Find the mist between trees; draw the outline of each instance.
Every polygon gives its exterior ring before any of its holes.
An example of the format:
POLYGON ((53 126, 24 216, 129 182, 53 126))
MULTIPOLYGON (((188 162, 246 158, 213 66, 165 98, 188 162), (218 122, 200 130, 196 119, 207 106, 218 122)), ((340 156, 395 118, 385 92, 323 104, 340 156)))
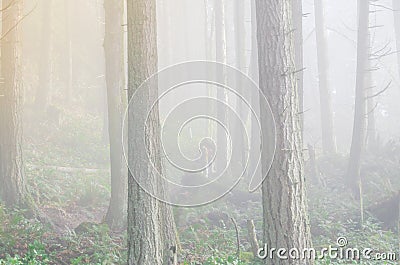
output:
MULTIPOLYGON (((258 252, 263 243, 274 249, 322 249, 338 238, 348 238, 349 248, 364 249, 373 245, 376 252, 398 254, 399 242, 400 99, 400 2, 385 0, 363 1, 235 0, 103 0, 2 0, 1 4, 0 73, 0 264, 124 264, 147 265, 175 264, 343 264, 341 259, 259 259, 258 252)), ((369 259, 364 264, 382 264, 379 260, 369 259)), ((390 260, 384 264, 397 264, 390 260)))

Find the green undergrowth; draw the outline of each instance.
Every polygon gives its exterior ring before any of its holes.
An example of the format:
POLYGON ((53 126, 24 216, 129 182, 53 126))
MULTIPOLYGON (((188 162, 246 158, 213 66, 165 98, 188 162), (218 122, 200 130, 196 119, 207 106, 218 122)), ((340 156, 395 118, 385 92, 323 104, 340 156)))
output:
MULTIPOLYGON (((33 122, 24 128, 30 132, 25 138, 24 158, 26 179, 31 196, 41 211, 40 220, 27 218, 23 209, 10 211, 0 206, 0 264, 71 264, 75 265, 104 264, 126 264, 126 232, 113 232, 105 225, 93 224, 101 222, 108 205, 110 186, 108 162, 108 147, 102 138, 102 120, 98 117, 71 112, 64 114, 63 120, 58 126, 44 122, 37 126, 33 122), (74 228, 84 221, 89 224, 82 230, 77 232, 74 228)), ((324 181, 314 181, 305 174, 308 185, 309 213, 314 246, 318 250, 330 245, 335 246, 338 237, 346 237, 349 247, 371 248, 378 252, 398 252, 398 233, 396 229, 385 228, 383 223, 367 211, 368 207, 400 189, 399 168, 400 147, 396 142, 381 146, 378 150, 367 154, 363 160, 362 168, 365 211, 363 223, 361 220, 359 203, 351 197, 345 183, 345 173, 347 166, 348 157, 344 155, 322 156, 317 160, 320 178, 324 181)), ((261 265, 261 261, 253 256, 247 233, 246 222, 249 218, 254 221, 260 246, 262 246, 262 206, 260 202, 249 202, 242 204, 235 204, 225 199, 200 208, 174 208, 181 245, 179 256, 180 264, 191 265, 261 265)), ((356 264, 350 260, 331 260, 327 257, 316 261, 316 265, 331 264, 356 264)), ((363 260, 361 264, 396 264, 390 261, 363 260)))
POLYGON ((117 234, 110 231, 107 225, 100 225, 94 224, 86 226, 82 231, 76 232, 72 230, 62 235, 55 233, 49 225, 44 225, 36 219, 28 219, 24 217, 23 211, 7 211, 4 207, 0 207, 0 264, 42 265, 47 264, 125 264, 126 259, 125 238, 125 234, 117 234))

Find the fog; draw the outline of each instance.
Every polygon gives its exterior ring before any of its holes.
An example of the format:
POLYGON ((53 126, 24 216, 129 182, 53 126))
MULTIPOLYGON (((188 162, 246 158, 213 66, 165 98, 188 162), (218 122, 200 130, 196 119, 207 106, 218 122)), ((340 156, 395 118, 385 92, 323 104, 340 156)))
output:
MULTIPOLYGON (((400 11, 396 0, 358 1, 295 0, 291 1, 231 0, 140 0, 119 2, 110 0, 2 0, 0 110, 0 264, 265 264, 259 253, 268 253, 263 247, 300 248, 330 246, 368 248, 386 255, 386 264, 396 264, 399 257, 400 123, 400 11), (346 244, 337 243, 346 238, 346 244)), ((342 264, 347 258, 322 260, 315 257, 304 261, 271 258, 270 264, 342 264)), ((361 258, 362 264, 383 264, 375 259, 361 258)))

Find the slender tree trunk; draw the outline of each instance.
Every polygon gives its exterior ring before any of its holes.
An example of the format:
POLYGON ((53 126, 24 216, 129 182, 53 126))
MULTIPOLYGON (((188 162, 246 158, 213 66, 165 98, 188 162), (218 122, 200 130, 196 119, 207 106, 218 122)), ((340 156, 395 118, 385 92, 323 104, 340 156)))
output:
MULTIPOLYGON (((259 82, 258 59, 257 29, 256 8, 255 0, 251 0, 251 40, 252 38, 251 47, 251 53, 249 67, 249 76, 258 86, 259 82)), ((251 151, 249 155, 250 160, 249 165, 250 169, 253 170, 257 169, 257 162, 260 153, 261 139, 258 131, 259 129, 256 119, 255 121, 254 117, 251 121, 251 136, 250 149, 251 151)), ((260 113, 259 102, 259 96, 256 92, 251 95, 251 103, 253 108, 257 115, 260 113)), ((261 176, 261 167, 258 167, 258 169, 255 173, 261 176)))
POLYGON ((324 15, 323 0, 314 0, 315 14, 316 39, 317 43, 318 70, 319 74, 320 105, 321 118, 322 140, 322 145, 324 154, 335 153, 336 151, 336 146, 334 134, 333 116, 331 94, 331 90, 329 86, 328 71, 329 68, 325 29, 324 15))
MULTIPOLYGON (((128 111, 128 161, 130 166, 128 182, 128 265, 158 265, 167 264, 166 259, 170 253, 170 248, 176 248, 176 233, 171 208, 158 200, 142 189, 135 180, 137 179, 148 184, 149 191, 156 194, 165 193, 165 189, 161 183, 158 173, 163 172, 160 141, 160 130, 158 106, 154 106, 153 111, 146 113, 158 96, 158 89, 151 88, 142 90, 140 98, 135 97, 128 111), (152 159, 153 164, 148 162, 148 154, 152 159), (145 130, 141 127, 148 121, 145 130)), ((133 0, 127 2, 128 32, 128 73, 129 97, 131 98, 144 81, 157 71, 157 60, 156 5, 155 0, 133 0)))
POLYGON ((254 222, 253 220, 247 220, 248 239, 250 243, 252 252, 255 259, 257 256, 259 248, 259 244, 257 238, 254 222))
POLYGON ((210 42, 213 38, 212 33, 212 15, 209 9, 208 4, 209 6, 209 1, 207 0, 203 0, 204 4, 204 15, 205 19, 204 30, 204 39, 205 51, 205 55, 206 61, 210 61, 212 57, 212 46, 210 42))
MULTIPOLYGON (((244 72, 245 70, 246 57, 245 54, 245 44, 244 40, 246 39, 245 24, 244 12, 245 10, 244 5, 244 1, 235 1, 234 12, 235 46, 236 66, 240 71, 244 72)), ((233 159, 233 161, 240 163, 243 167, 246 163, 246 158, 249 151, 249 147, 245 145, 245 135, 241 131, 241 124, 235 124, 236 128, 234 132, 237 134, 235 138, 237 141, 235 144, 235 148, 242 150, 239 157, 233 159)), ((242 123, 246 123, 249 114, 248 107, 244 108, 244 103, 242 99, 236 96, 237 109, 239 117, 242 123)), ((244 91, 243 86, 241 83, 241 79, 238 77, 236 81, 238 85, 238 93, 241 95, 249 91, 244 91)))
POLYGON ((359 1, 359 12, 357 51, 357 70, 356 79, 355 102, 354 122, 352 139, 347 177, 351 189, 353 194, 356 198, 359 198, 359 192, 361 185, 360 168, 362 151, 363 151, 365 142, 367 121, 366 118, 366 84, 369 68, 368 58, 369 56, 369 1, 359 1))
POLYGON ((164 59, 164 67, 167 67, 171 65, 173 61, 172 54, 173 54, 172 49, 173 46, 171 40, 171 31, 172 27, 171 16, 172 16, 171 11, 170 2, 166 0, 163 0, 160 4, 162 8, 162 20, 161 22, 163 26, 164 31, 163 29, 164 44, 162 48, 163 49, 164 59))
MULTIPOLYGON (((299 114, 299 100, 295 74, 296 70, 294 56, 294 41, 292 9, 292 1, 272 0, 256 0, 260 82, 260 87, 270 104, 276 125, 276 148, 275 159, 269 172, 268 165, 262 164, 263 174, 268 174, 262 186, 263 200, 264 242, 271 248, 296 248, 300 250, 311 247, 311 239, 309 226, 303 162, 302 143, 299 114)), ((262 161, 266 161, 274 152, 272 140, 275 136, 270 134, 273 120, 265 110, 265 108, 261 108, 261 118, 262 132, 266 141, 263 145, 262 154, 262 161)), ((312 264, 313 260, 284 260, 276 258, 270 264, 278 265, 283 264, 312 264)), ((260 104, 264 106, 264 102, 260 100, 260 104)))
POLYGON ((111 198, 107 214, 105 220, 111 227, 120 227, 125 223, 126 197, 126 178, 123 174, 124 172, 123 168, 122 135, 122 115, 123 109, 122 98, 122 94, 124 87, 124 67, 123 26, 123 1, 116 2, 113 0, 104 0, 105 18, 105 35, 104 44, 106 67, 107 101, 108 109, 108 128, 110 144, 111 180, 111 198))
MULTIPOLYGON (((366 139, 367 149, 370 151, 376 150, 378 144, 377 139, 376 125, 375 114, 375 106, 376 108, 375 102, 373 98, 369 98, 367 102, 368 119, 367 122, 367 141, 366 139)), ((368 92, 368 96, 372 96, 372 94, 368 92)))
MULTIPOLYGON (((215 1, 215 27, 216 49, 216 61, 222 63, 226 63, 226 41, 225 18, 225 4, 224 0, 215 1)), ((217 162, 216 166, 218 171, 225 169, 227 158, 227 136, 224 130, 218 125, 217 132, 217 144, 218 148, 217 157, 217 162)), ((217 116, 219 120, 222 124, 227 124, 227 115, 225 111, 225 108, 221 107, 222 103, 217 104, 217 116)), ((227 96, 225 89, 218 87, 217 92, 217 99, 227 104, 228 101, 227 96)), ((216 74, 223 77, 226 73, 222 72, 216 74)))
MULTIPOLYGON (((374 91, 374 87, 373 76, 371 70, 366 73, 366 84, 367 94, 366 92, 367 100, 367 128, 366 145, 368 150, 372 151, 376 148, 378 143, 377 142, 376 124, 375 115, 375 106, 376 108, 374 97, 373 99, 374 91)), ((368 69, 370 69, 371 63, 370 65, 370 60, 368 60, 368 69)))
POLYGON ((66 83, 65 98, 67 103, 71 102, 71 98, 73 83, 73 74, 72 59, 73 61, 72 54, 72 48, 71 27, 71 5, 70 0, 65 0, 65 11, 66 13, 65 18, 66 44, 66 75, 67 75, 66 79, 66 83))
MULTIPOLYGON (((214 28, 215 20, 215 10, 208 5, 211 5, 209 0, 204 0, 204 4, 205 30, 204 42, 205 48, 205 57, 207 62, 213 60, 215 53, 213 53, 213 48, 215 45, 214 34, 215 26, 214 28)), ((208 124, 206 133, 210 135, 214 135, 214 131, 213 122, 210 120, 208 124)), ((208 96, 213 97, 213 90, 209 84, 206 84, 207 92, 208 92, 208 96)), ((214 108, 214 104, 209 103, 208 107, 210 115, 216 111, 214 108)), ((207 69, 208 73, 210 71, 207 69)))
POLYGON ((257 34, 257 28, 256 9, 256 5, 255 0, 251 0, 251 52, 249 66, 249 76, 254 82, 259 83, 258 61, 258 55, 257 34))
POLYGON ((21 149, 22 139, 22 130, 20 122, 21 104, 20 106, 21 78, 20 51, 19 44, 18 23, 21 18, 22 1, 5 0, 1 2, 3 7, 11 5, 11 7, 3 11, 2 18, 1 61, 0 100, 0 200, 9 206, 21 205, 25 203, 26 194, 25 181, 23 174, 22 155, 21 149))
POLYGON ((41 57, 39 73, 39 85, 36 92, 35 102, 36 108, 43 110, 47 106, 51 83, 51 62, 50 58, 51 50, 51 16, 52 0, 43 2, 42 27, 41 38, 41 57))
POLYGON ((398 69, 399 79, 400 77, 400 34, 400 1, 396 0, 392 0, 393 12, 394 20, 394 24, 396 43, 397 57, 398 69))

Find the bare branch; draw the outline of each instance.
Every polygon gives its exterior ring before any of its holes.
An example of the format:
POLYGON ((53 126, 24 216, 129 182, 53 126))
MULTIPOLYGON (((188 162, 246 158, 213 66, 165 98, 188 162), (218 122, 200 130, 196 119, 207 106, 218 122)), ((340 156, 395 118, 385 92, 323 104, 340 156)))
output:
POLYGON ((38 3, 36 2, 35 6, 26 14, 19 20, 18 20, 16 24, 12 27, 0 37, 0 41, 2 40, 11 32, 16 28, 17 28, 20 23, 34 11, 37 7, 38 3))
POLYGON ((366 97, 366 99, 368 99, 376 97, 384 93, 391 85, 392 81, 390 81, 386 87, 380 91, 373 95, 366 97))

